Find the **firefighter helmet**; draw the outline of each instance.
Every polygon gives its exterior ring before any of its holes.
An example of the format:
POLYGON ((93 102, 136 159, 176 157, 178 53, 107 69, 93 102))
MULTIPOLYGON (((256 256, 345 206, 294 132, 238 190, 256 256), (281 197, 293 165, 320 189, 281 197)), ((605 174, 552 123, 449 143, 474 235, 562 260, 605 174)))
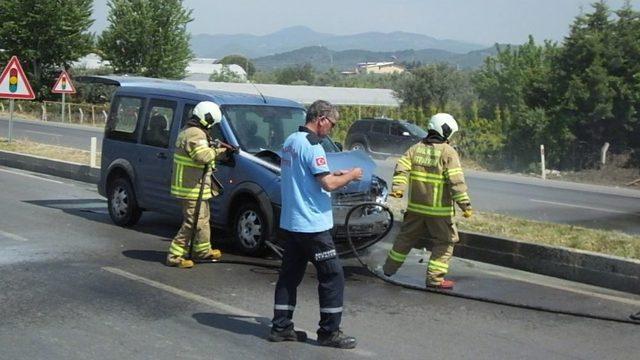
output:
POLYGON ((436 132, 440 135, 446 140, 447 140, 459 129, 456 121, 453 116, 447 113, 439 113, 432 116, 429 121, 428 126, 428 130, 432 130, 436 132))
POLYGON ((193 110, 193 116, 198 120, 200 124, 207 128, 209 128, 215 124, 220 122, 222 118, 222 114, 220 109, 218 105, 212 102, 208 101, 203 101, 198 103, 193 110))

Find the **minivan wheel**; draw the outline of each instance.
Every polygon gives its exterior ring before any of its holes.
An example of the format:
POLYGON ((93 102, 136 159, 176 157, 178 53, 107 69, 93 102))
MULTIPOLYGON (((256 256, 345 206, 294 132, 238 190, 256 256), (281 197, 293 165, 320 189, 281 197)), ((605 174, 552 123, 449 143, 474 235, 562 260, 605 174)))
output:
POLYGON ((351 145, 350 150, 361 150, 366 151, 364 144, 363 144, 359 142, 356 142, 351 145))
POLYGON ((123 177, 119 177, 110 182, 107 190, 108 200, 108 208, 111 219, 117 225, 125 227, 131 226, 137 223, 143 213, 138 206, 133 188, 129 180, 123 177))
POLYGON ((235 243, 242 252, 248 255, 258 255, 263 248, 265 240, 268 236, 268 232, 265 214, 256 203, 251 202, 241 205, 236 213, 233 227, 234 231, 235 243))

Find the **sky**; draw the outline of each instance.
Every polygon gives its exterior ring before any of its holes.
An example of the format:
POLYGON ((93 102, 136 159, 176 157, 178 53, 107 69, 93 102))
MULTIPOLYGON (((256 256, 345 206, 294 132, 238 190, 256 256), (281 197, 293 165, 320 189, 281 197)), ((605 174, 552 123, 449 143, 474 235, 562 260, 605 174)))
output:
MULTIPOLYGON (((317 1, 295 0, 184 0, 184 6, 193 10, 194 21, 187 25, 192 34, 245 34, 264 35, 291 26, 304 25, 318 32, 342 35, 373 31, 382 32, 402 31, 422 34, 441 39, 450 39, 480 44, 491 45, 497 42, 517 44, 524 43, 530 33, 539 42, 546 39, 560 41, 568 34, 569 26, 581 12, 591 12, 591 4, 596 0, 321 0, 317 1)), ((94 0, 94 24, 91 30, 98 33, 107 26, 107 0, 94 0)), ((624 0, 606 0, 612 9, 618 9, 624 4, 624 0)), ((636 10, 640 10, 640 0, 632 0, 631 4, 636 10)))

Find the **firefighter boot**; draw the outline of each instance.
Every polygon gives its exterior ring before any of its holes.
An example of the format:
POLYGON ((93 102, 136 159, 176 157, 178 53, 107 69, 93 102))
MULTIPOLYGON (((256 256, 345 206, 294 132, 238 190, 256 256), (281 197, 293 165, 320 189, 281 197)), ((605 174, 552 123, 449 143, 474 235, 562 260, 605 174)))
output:
POLYGON ((209 249, 207 253, 203 256, 196 256, 194 260, 197 262, 215 262, 219 260, 222 256, 222 254, 220 250, 216 249, 209 249))
POLYGON ((185 259, 181 257, 174 258, 170 258, 168 257, 166 261, 166 265, 171 267, 186 268, 191 268, 194 266, 194 262, 191 260, 185 259))

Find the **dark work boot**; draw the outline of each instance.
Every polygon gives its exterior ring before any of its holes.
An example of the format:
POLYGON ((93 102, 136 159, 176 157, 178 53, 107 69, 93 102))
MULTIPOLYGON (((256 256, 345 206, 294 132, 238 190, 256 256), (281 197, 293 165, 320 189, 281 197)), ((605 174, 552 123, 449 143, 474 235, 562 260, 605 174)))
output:
POLYGON ((343 349, 352 349, 356 347, 357 341, 355 337, 347 336, 340 330, 330 333, 318 332, 318 343, 322 346, 333 347, 343 349))
POLYGON ((277 331, 272 329, 267 339, 268 341, 272 342, 295 341, 300 342, 304 342, 307 340, 307 336, 306 332, 302 331, 295 331, 293 327, 287 330, 277 331))

